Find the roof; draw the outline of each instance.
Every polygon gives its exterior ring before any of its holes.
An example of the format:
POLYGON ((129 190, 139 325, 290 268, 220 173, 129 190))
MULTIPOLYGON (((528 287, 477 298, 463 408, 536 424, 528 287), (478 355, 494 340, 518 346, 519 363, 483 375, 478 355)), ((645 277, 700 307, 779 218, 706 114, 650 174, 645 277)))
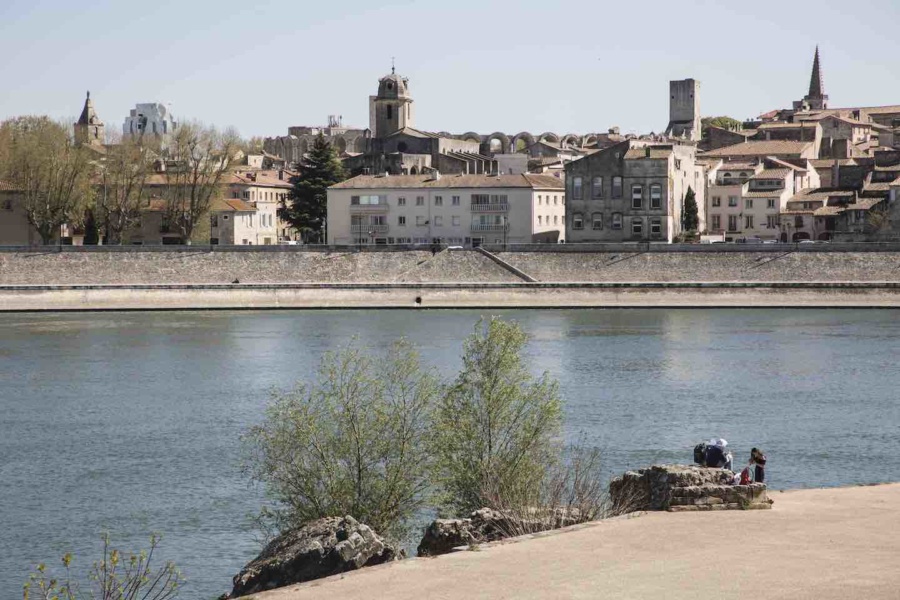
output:
POLYGON ((734 161, 732 162, 726 162, 722 164, 719 170, 724 171, 732 171, 753 170, 757 169, 758 163, 753 162, 739 161, 734 161))
POLYGON ((277 170, 255 171, 242 170, 234 172, 224 183, 232 185, 241 185, 266 187, 291 188, 290 178, 294 174, 287 171, 283 171, 283 178, 279 179, 277 170))
POLYGON ((624 159, 629 160, 652 159, 667 159, 673 152, 672 146, 646 146, 644 147, 635 147, 629 148, 625 154, 624 159))
POLYGON ((745 198, 776 198, 780 197, 783 191, 783 187, 770 190, 754 190, 745 192, 741 195, 745 198))
POLYGON ((815 122, 802 121, 793 123, 783 122, 768 122, 759 124, 757 129, 796 129, 807 128, 812 129, 816 126, 815 122))
POLYGON ((750 177, 750 179, 755 180, 783 179, 794 171, 791 169, 785 168, 775 169, 767 168, 750 177))
POLYGON ((814 142, 806 141, 767 140, 765 141, 749 141, 705 152, 702 156, 711 157, 754 156, 783 155, 790 154, 799 155, 810 148, 814 142))
POLYGON ((823 201, 835 197, 846 197, 853 198, 856 194, 851 190, 846 190, 823 188, 804 188, 795 194, 788 202, 819 200, 823 201))
MULTIPOLYGON (((256 212, 258 209, 251 204, 240 199, 228 198, 222 198, 211 201, 209 210, 212 212, 256 212)), ((166 212, 168 205, 168 201, 158 196, 154 196, 148 199, 147 204, 144 210, 151 212, 166 212)))
MULTIPOLYGON (((833 166, 835 162, 835 159, 810 159, 809 162, 814 168, 819 169, 833 166)), ((851 158, 845 159, 837 159, 839 166, 854 166, 858 164, 855 160, 851 158)))
POLYGON ((429 174, 423 175, 389 175, 383 176, 361 175, 332 186, 328 189, 419 189, 423 188, 438 189, 487 188, 523 188, 564 190, 564 183, 561 179, 551 175, 529 174, 501 175, 497 176, 479 175, 444 175, 437 178, 429 174))
POLYGON ((426 132, 410 127, 405 127, 389 135, 388 137, 392 137, 400 135, 407 135, 412 137, 423 138, 440 138, 442 137, 434 133, 426 132))

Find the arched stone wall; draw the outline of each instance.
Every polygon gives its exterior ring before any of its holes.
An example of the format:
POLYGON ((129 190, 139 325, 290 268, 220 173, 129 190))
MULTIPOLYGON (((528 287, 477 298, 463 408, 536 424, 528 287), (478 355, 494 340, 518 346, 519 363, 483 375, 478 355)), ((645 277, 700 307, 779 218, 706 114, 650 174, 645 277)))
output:
POLYGON ((508 136, 501 132, 495 132, 485 137, 485 141, 489 149, 493 153, 497 153, 495 148, 499 147, 500 153, 506 154, 510 152, 510 140, 508 136), (495 141, 499 142, 499 145, 494 143, 495 141))
POLYGON ((538 139, 541 141, 551 142, 555 143, 559 143, 560 139, 558 135, 553 132, 548 132, 541 133, 538 139))
POLYGON ((559 142, 562 147, 570 146, 573 147, 581 147, 581 137, 576 134, 570 133, 565 135, 561 138, 559 142))
POLYGON ((460 135, 457 138, 464 141, 468 140, 469 141, 473 141, 478 143, 482 143, 484 137, 475 132, 470 131, 460 135))
POLYGON ((513 152, 524 152, 527 148, 535 143, 535 137, 530 132, 524 131, 517 134, 513 137, 511 147, 513 152))

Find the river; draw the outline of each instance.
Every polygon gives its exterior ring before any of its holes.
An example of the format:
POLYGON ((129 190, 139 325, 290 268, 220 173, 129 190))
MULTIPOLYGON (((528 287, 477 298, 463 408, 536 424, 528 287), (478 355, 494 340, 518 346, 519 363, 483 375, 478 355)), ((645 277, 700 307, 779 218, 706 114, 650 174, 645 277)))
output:
MULTIPOLYGON (((74 551, 76 571, 98 557, 101 531, 109 531, 116 546, 131 549, 145 546, 152 530, 165 534, 159 553, 182 567, 188 582, 182 597, 208 599, 230 590, 230 577, 260 549, 248 518, 263 502, 261 490, 250 486, 239 468, 241 432, 261 419, 271 387, 284 388, 312 376, 321 353, 358 337, 358 343, 376 352, 401 335, 419 345, 425 360, 450 377, 460 364, 461 343, 481 312, 449 311, 323 311, 0 314, 0 598, 18 598, 29 567, 40 560, 55 566, 63 552, 74 551)), ((527 359, 535 372, 548 371, 559 381, 565 403, 567 436, 583 438, 603 448, 608 474, 657 462, 690 462, 692 445, 713 435, 728 438, 741 464, 754 444, 767 451, 769 485, 776 489, 900 481, 900 368, 900 312, 889 310, 655 310, 510 310, 493 312, 518 320, 531 336, 527 359)))

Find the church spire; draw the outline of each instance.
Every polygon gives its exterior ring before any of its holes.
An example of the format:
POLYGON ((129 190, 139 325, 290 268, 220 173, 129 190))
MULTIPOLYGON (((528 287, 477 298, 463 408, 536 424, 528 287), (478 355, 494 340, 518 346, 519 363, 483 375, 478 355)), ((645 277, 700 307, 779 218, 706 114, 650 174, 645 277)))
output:
POLYGON ((82 112, 78 120, 74 125, 75 138, 77 143, 98 146, 104 143, 105 131, 103 122, 99 119, 88 90, 82 112))
POLYGON ((824 96, 824 90, 821 73, 819 51, 818 44, 815 51, 808 96, 811 98, 820 97, 824 96))

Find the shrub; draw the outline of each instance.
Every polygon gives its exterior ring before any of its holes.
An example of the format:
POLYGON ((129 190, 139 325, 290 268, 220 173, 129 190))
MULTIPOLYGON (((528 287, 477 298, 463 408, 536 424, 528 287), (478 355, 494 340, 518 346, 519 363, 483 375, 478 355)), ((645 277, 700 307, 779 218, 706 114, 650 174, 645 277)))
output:
POLYGON ((161 538, 156 535, 151 537, 149 551, 129 554, 127 558, 117 549, 111 548, 108 535, 103 535, 103 556, 100 561, 94 562, 88 574, 89 584, 84 588, 72 577, 71 566, 73 559, 71 554, 66 554, 62 559, 66 574, 61 578, 52 577, 44 564, 39 564, 24 585, 23 600, 169 600, 177 597, 184 581, 179 571, 171 561, 159 567, 153 567, 153 556, 161 538))
POLYGON ((247 433, 248 451, 246 467, 253 478, 263 483, 276 506, 262 511, 260 522, 269 533, 296 526, 321 517, 350 515, 374 528, 379 534, 401 538, 408 520, 426 503, 428 456, 424 449, 432 407, 439 394, 439 382, 432 372, 420 367, 419 357, 410 344, 401 341, 393 345, 386 356, 374 358, 354 345, 323 357, 316 382, 300 386, 288 393, 274 392, 274 402, 267 408, 267 420, 247 433))

